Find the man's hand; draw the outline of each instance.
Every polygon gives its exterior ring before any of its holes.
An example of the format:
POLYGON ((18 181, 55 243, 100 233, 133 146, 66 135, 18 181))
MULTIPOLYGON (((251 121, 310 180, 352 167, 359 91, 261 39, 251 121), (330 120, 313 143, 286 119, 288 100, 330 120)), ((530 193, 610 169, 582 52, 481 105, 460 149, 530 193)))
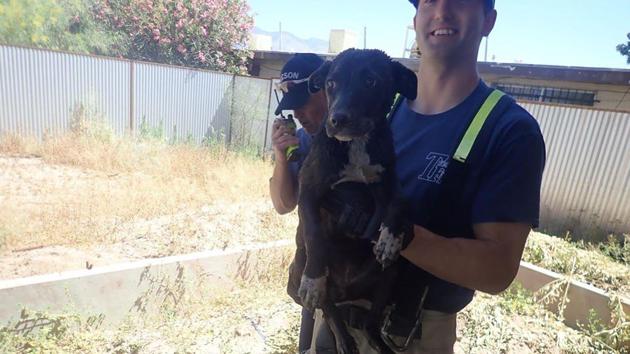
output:
POLYGON ((286 155, 286 148, 295 144, 299 144, 299 139, 295 136, 291 134, 293 132, 280 119, 276 119, 273 123, 272 128, 272 145, 276 161, 272 178, 270 180, 270 194, 274 207, 278 213, 283 214, 291 212, 297 206, 297 186, 294 176, 291 175, 286 155))
POLYGON ((272 126, 272 145, 275 157, 276 163, 287 164, 286 149, 290 146, 299 144, 299 139, 294 135, 293 135, 291 130, 283 123, 281 119, 275 119, 272 126))

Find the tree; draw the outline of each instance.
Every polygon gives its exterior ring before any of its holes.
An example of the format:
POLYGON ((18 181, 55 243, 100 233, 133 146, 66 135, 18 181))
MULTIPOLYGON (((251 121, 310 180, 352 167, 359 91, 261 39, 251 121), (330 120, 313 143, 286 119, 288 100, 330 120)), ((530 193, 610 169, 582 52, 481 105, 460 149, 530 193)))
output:
POLYGON ((622 55, 627 57, 627 64, 630 64, 630 33, 628 33, 627 36, 628 40, 627 44, 619 44, 617 47, 617 49, 622 55))
POLYGON ((247 47, 248 36, 253 24, 253 18, 248 14, 249 8, 245 0, 0 0, 0 43, 31 46, 75 52, 115 56, 216 70, 234 73, 246 73, 246 64, 252 53, 247 47))
POLYGON ((245 73, 247 60, 251 57, 251 52, 247 47, 248 34, 253 26, 253 18, 248 14, 249 8, 245 0, 94 0, 95 4, 93 10, 96 18, 107 25, 112 32, 126 36, 127 57, 134 59, 197 67, 235 73, 245 73))
POLYGON ((98 23, 94 21, 89 4, 83 0, 0 0, 0 43, 15 45, 23 45, 76 52, 109 55, 120 55, 123 49, 115 44, 120 41, 115 35, 107 31, 98 23))

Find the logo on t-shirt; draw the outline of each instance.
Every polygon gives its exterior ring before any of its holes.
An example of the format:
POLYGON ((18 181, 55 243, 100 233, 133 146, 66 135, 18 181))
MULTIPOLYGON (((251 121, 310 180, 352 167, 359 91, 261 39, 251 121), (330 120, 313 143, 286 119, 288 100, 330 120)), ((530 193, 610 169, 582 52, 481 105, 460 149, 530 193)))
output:
POLYGON ((432 152, 428 153, 426 158, 429 162, 424 170, 418 177, 419 180, 423 180, 437 184, 441 184, 442 178, 445 173, 449 163, 449 156, 445 154, 432 152))

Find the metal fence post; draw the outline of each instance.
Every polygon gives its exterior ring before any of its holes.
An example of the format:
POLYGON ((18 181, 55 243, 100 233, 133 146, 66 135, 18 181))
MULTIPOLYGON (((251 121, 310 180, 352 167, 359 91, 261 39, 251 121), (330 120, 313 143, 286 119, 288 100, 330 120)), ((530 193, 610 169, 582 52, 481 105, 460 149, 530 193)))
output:
POLYGON ((135 63, 132 61, 130 61, 130 78, 129 82, 130 82, 129 88, 130 92, 130 104, 129 121, 130 135, 133 136, 135 135, 135 123, 134 119, 135 111, 135 102, 134 98, 135 94, 135 63))
POLYGON ((227 146, 231 146, 232 138, 232 123, 234 112, 234 107, 235 103, 236 95, 235 89, 236 75, 232 75, 231 99, 230 106, 230 110, 228 118, 228 127, 227 142, 226 140, 227 146))
POLYGON ((270 78, 269 83, 268 97, 267 112, 266 118, 265 133, 263 147, 261 154, 263 157, 267 149, 267 142, 269 126, 269 118, 271 113, 270 108, 272 97, 273 84, 273 80, 271 79, 270 78))

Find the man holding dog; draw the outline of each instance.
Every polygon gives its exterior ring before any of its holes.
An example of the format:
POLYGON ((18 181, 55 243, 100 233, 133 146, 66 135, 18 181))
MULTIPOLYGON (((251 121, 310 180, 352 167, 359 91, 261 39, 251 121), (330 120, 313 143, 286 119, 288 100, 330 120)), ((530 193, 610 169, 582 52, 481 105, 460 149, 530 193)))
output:
POLYGON ((404 196, 410 203, 409 218, 414 225, 414 239, 401 253, 409 264, 406 282, 402 281, 399 291, 419 294, 428 289, 424 305, 421 340, 415 340, 407 353, 452 353, 456 339, 456 314, 471 301, 475 290, 496 294, 506 289, 515 278, 529 231, 538 225, 541 179, 545 161, 545 146, 538 124, 530 114, 508 97, 502 97, 490 112, 477 136, 471 140, 468 127, 475 116, 482 112, 493 91, 481 80, 477 71, 478 50, 483 37, 491 33, 497 17, 493 0, 409 0, 416 8, 414 24, 420 57, 418 72, 418 97, 413 101, 403 101, 392 115, 391 122, 397 159, 397 172, 404 196), (462 145, 469 153, 458 159, 462 145))
MULTIPOLYGON (((418 96, 414 101, 405 100, 395 106, 390 119, 396 153, 396 171, 404 197, 409 201, 408 219, 414 224, 414 238, 402 252, 403 270, 395 290, 397 307, 398 331, 393 331, 392 336, 400 344, 417 319, 415 310, 422 299, 421 338, 414 336, 406 353, 453 353, 456 337, 456 316, 472 299, 475 290, 496 294, 506 289, 515 277, 529 231, 538 225, 541 180, 545 161, 545 146, 539 126, 533 117, 510 98, 491 89, 481 80, 477 71, 477 55, 482 38, 490 34, 497 18, 493 0, 409 0, 416 9, 414 24, 420 57, 418 72, 418 96)), ((282 128, 274 129, 273 142, 277 160, 270 188, 275 208, 281 213, 292 211, 298 201, 295 175, 283 158, 286 147, 301 140, 286 135, 282 128)), ((355 331, 355 338, 361 354, 377 352, 355 331)), ((321 120, 326 114, 325 97, 319 97, 320 113, 321 120)))

